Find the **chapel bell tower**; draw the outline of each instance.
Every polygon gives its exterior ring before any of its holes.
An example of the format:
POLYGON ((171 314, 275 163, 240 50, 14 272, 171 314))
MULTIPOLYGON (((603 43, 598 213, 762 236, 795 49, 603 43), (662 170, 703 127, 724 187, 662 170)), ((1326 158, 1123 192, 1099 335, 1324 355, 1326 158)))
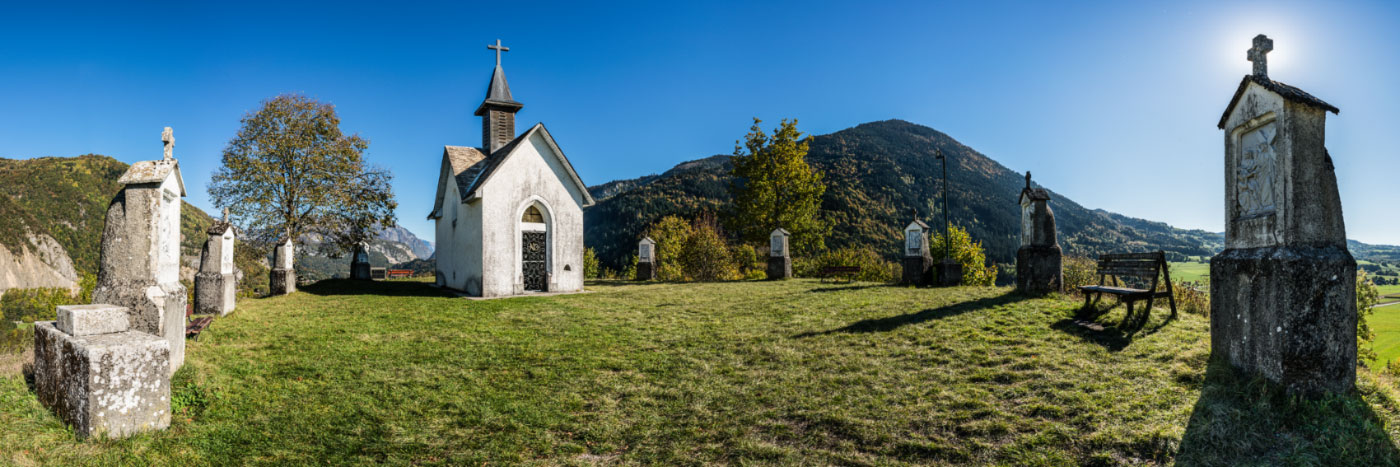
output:
POLYGON ((488 45, 488 49, 496 50, 496 62, 486 98, 475 112, 476 116, 482 117, 483 131, 482 149, 489 156, 515 138, 515 115, 524 105, 513 99, 501 66, 501 52, 509 51, 509 47, 504 47, 498 38, 495 45, 488 45))

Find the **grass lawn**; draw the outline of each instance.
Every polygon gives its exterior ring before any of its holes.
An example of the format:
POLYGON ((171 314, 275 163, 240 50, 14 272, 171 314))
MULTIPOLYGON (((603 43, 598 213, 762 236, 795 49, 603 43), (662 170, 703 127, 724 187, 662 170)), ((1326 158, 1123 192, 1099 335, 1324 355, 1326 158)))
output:
POLYGON ((1390 464, 1400 462, 1393 440, 1400 426, 1393 382, 1363 370, 1356 393, 1315 400, 1289 398, 1259 380, 1245 380, 1209 357, 1208 321, 1192 314, 1167 321, 1167 311, 1125 317, 1124 307, 1085 314, 1066 298, 1025 299, 1004 288, 922 289, 799 281, 697 284, 590 284, 591 294, 481 301, 445 297, 423 283, 325 281, 291 296, 241 301, 236 312, 216 321, 200 342, 189 342, 186 365, 175 378, 176 417, 171 429, 118 441, 79 440, 35 400, 21 375, 0 362, 0 460, 0 464, 226 465, 231 464, 833 464, 890 465, 934 463, 1096 465, 1155 463, 1390 464))
POLYGON ((1208 262, 1169 262, 1169 271, 1174 281, 1189 282, 1208 282, 1210 267, 1208 262))

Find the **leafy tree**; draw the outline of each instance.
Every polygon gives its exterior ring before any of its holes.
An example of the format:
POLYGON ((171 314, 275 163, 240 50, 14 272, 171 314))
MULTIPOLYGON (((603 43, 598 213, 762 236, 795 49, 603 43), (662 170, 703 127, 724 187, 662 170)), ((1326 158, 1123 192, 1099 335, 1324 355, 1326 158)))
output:
POLYGON ((385 169, 365 166, 363 155, 369 143, 359 135, 343 135, 334 107, 300 95, 280 95, 262 103, 261 109, 242 117, 240 130, 223 151, 223 164, 213 175, 209 191, 215 206, 227 208, 245 223, 244 227, 253 240, 266 243, 289 237, 295 240, 310 233, 323 237, 322 248, 327 255, 336 256, 352 250, 356 244, 369 240, 380 226, 393 226, 395 203, 390 188, 391 176, 385 169))
POLYGON ((770 138, 759 126, 760 120, 754 117, 754 122, 742 145, 737 142, 731 162, 733 166, 731 187, 734 215, 730 216, 731 226, 746 242, 763 243, 775 228, 781 227, 791 232, 791 248, 800 255, 825 249, 824 240, 831 228, 819 218, 822 196, 826 189, 823 183, 823 173, 809 166, 806 160, 811 136, 805 137, 796 129, 797 121, 783 119, 770 138))
POLYGON ((1375 311, 1371 308, 1379 302, 1380 295, 1378 289, 1370 280, 1364 270, 1358 270, 1356 284, 1357 315, 1358 313, 1357 328, 1358 361, 1366 361, 1375 359, 1376 355, 1372 347, 1374 333, 1368 324, 1368 319, 1375 311))
POLYGON ((997 267, 987 265, 985 254, 980 241, 973 241, 966 230, 958 226, 952 226, 949 230, 949 238, 951 238, 951 247, 945 246, 945 238, 942 232, 935 231, 930 242, 931 252, 935 261, 941 261, 947 256, 946 252, 950 249, 952 258, 962 265, 963 275, 961 284, 989 286, 994 284, 997 273, 997 267))

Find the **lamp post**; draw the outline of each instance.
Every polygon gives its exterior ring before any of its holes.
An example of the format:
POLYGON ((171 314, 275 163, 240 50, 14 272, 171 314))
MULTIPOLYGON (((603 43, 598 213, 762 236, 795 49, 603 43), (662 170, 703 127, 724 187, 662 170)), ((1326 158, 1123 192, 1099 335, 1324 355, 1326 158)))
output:
POLYGON ((946 158, 940 149, 936 149, 936 159, 942 161, 943 181, 942 185, 943 203, 943 209, 945 220, 945 258, 951 259, 951 250, 950 225, 948 208, 948 204, 947 185, 948 187, 946 158))
POLYGON ((943 207, 945 222, 945 257, 936 267, 938 273, 937 282, 938 286, 955 286, 960 284, 962 277, 962 265, 951 257, 951 227, 949 210, 947 164, 947 158, 940 149, 936 149, 935 157, 942 162, 943 170, 943 207))

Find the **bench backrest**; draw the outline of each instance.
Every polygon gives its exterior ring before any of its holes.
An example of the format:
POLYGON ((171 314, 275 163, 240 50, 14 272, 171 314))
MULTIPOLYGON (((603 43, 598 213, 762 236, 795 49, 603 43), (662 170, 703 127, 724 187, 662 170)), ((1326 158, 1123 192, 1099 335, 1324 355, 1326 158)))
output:
POLYGON ((1097 266, 1099 275, 1112 275, 1122 277, 1139 277, 1147 279, 1155 279, 1165 264, 1164 253, 1160 252, 1146 253, 1107 254, 1100 255, 1097 266))
POLYGON ((830 266, 823 269, 824 272, 860 272, 861 268, 858 266, 830 266))

